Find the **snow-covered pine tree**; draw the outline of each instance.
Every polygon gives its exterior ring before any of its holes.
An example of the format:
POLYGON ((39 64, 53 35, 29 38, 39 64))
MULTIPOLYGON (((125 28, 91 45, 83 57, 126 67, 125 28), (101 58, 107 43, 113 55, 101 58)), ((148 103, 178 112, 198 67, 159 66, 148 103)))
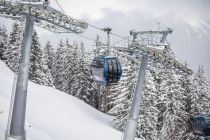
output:
POLYGON ((93 49, 93 51, 95 55, 96 56, 101 55, 101 48, 99 48, 103 45, 104 45, 100 40, 100 38, 98 34, 96 37, 95 44, 96 47, 97 48, 93 49))
POLYGON ((6 44, 6 48, 3 55, 4 60, 6 64, 13 72, 17 72, 18 70, 19 61, 21 53, 20 50, 21 50, 23 35, 23 30, 21 25, 20 24, 20 23, 15 22, 12 27, 12 30, 9 37, 8 44, 7 46, 6 44))
POLYGON ((53 78, 51 74, 51 72, 47 64, 47 62, 45 58, 43 56, 42 59, 42 70, 44 75, 43 76, 43 85, 48 86, 52 86, 50 87, 54 86, 53 83, 53 78))
POLYGON ((87 63, 87 56, 85 55, 85 51, 83 45, 83 43, 81 43, 80 47, 79 45, 76 53, 77 61, 77 62, 73 69, 74 74, 73 74, 72 78, 73 82, 71 86, 71 90, 72 94, 73 95, 89 104, 95 106, 91 103, 94 101, 94 95, 96 94, 96 90, 92 87, 93 80, 91 78, 89 67, 89 66, 87 63))
POLYGON ((82 76, 82 72, 83 72, 81 68, 81 60, 84 59, 80 57, 83 56, 79 53, 81 53, 81 49, 77 42, 74 42, 73 47, 74 48, 73 51, 72 58, 73 56, 72 66, 74 65, 74 67, 72 67, 72 72, 71 82, 70 89, 71 95, 76 96, 74 97, 80 98, 81 88, 83 87, 80 87, 81 81, 79 77, 80 77, 81 74, 82 76))
POLYGON ((47 83, 47 78, 44 72, 45 68, 44 70, 43 61, 43 56, 41 46, 39 42, 39 40, 37 32, 34 29, 32 36, 32 40, 31 53, 30 60, 29 75, 29 79, 32 81, 41 85, 49 85, 49 83, 47 83))
POLYGON ((159 122, 161 123, 159 139, 162 140, 167 140, 165 139, 172 140, 178 140, 182 139, 182 137, 186 130, 185 124, 188 116, 188 113, 186 112, 184 99, 181 90, 181 84, 178 78, 173 69, 164 69, 161 74, 163 78, 160 84, 160 91, 159 89, 160 95, 160 103, 159 107, 161 107, 160 111, 162 115, 160 115, 159 122))
POLYGON ((209 103, 210 97, 210 92, 208 82, 206 77, 204 73, 204 69, 203 66, 199 66, 199 68, 197 72, 194 76, 193 81, 193 87, 192 92, 193 92, 191 108, 192 110, 190 111, 191 115, 202 114, 206 115, 210 115, 210 109, 209 111, 210 105, 210 101, 209 103))
POLYGON ((8 37, 6 28, 3 26, 2 28, 0 25, 0 60, 3 60, 3 55, 5 51, 6 47, 6 45, 8 45, 7 41, 8 43, 8 37))
MULTIPOLYGON (((184 133, 183 133, 181 138, 179 139, 184 140, 188 140, 186 139, 192 140, 196 139, 195 135, 192 133, 191 118, 192 117, 190 113, 190 111, 192 110, 191 107, 192 103, 193 105, 192 98, 193 100, 192 96, 193 97, 192 91, 193 87, 193 81, 192 76, 187 73, 181 72, 177 69, 178 74, 179 72, 179 81, 181 85, 181 91, 182 99, 181 97, 183 104, 184 102, 185 109, 187 113, 187 114, 186 118, 183 118, 184 121, 182 125, 183 125, 182 127, 184 131, 184 133)), ((185 61, 185 65, 187 68, 187 64, 185 61)))
MULTIPOLYGON (((163 113, 166 109, 166 107, 164 103, 164 100, 165 102, 167 96, 166 95, 165 89, 162 87, 165 82, 165 86, 166 85, 166 81, 168 78, 168 74, 166 69, 164 68, 166 67, 162 67, 158 70, 160 71, 153 71, 156 73, 155 76, 156 87, 158 96, 157 101, 158 103, 156 107, 157 107, 159 111, 158 118, 158 139, 162 140, 159 138, 161 134, 160 133, 162 129, 163 126, 163 122, 164 118, 163 113)), ((156 66, 158 63, 155 64, 155 65, 156 66)))
POLYGON ((76 54, 77 56, 76 49, 78 48, 73 45, 75 44, 71 45, 70 44, 68 40, 67 38, 66 43, 66 50, 64 62, 64 74, 63 85, 64 89, 63 89, 66 93, 71 94, 71 86, 73 82, 72 77, 74 73, 73 69, 76 64, 77 66, 76 59, 77 61, 77 57, 76 54))
POLYGON ((57 50, 55 54, 55 58, 53 63, 52 74, 55 88, 62 91, 65 91, 63 84, 64 86, 65 74, 65 59, 67 58, 65 58, 67 50, 66 46, 61 39, 60 42, 58 46, 57 50))
POLYGON ((44 78, 44 82, 46 86, 53 86, 52 68, 53 66, 54 58, 55 54, 54 49, 50 42, 51 41, 48 41, 43 51, 43 55, 42 60, 43 70, 46 76, 46 78, 44 78))
POLYGON ((51 74, 53 74, 51 72, 52 70, 54 58, 55 54, 54 49, 50 42, 51 41, 48 41, 45 47, 43 52, 43 56, 46 62, 47 68, 47 70, 48 68, 51 74))

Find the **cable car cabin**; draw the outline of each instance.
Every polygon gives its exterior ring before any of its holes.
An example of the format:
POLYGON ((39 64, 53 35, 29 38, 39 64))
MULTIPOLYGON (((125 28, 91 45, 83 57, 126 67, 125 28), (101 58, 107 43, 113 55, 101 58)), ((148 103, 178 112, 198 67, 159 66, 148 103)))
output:
POLYGON ((94 81, 100 84, 106 85, 107 86, 116 84, 120 79, 122 74, 122 71, 120 63, 118 58, 117 57, 105 56, 97 56, 99 57, 95 57, 91 65, 91 71, 94 81))
POLYGON ((194 116, 192 120, 192 128, 195 135, 197 135, 205 137, 210 136, 210 117, 200 116, 194 116))

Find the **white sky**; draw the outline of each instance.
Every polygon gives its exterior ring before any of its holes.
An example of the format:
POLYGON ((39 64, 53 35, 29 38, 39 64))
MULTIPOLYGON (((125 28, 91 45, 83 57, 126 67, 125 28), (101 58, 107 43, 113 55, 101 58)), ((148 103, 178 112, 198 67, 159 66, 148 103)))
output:
MULTIPOLYGON (((66 14, 70 15, 76 18, 92 20, 97 20, 104 17, 105 11, 108 10, 115 11, 119 11, 123 13, 128 15, 133 12, 136 11, 148 14, 148 15, 152 15, 157 18, 162 17, 168 14, 174 14, 177 16, 174 18, 184 21, 184 22, 193 26, 199 27, 199 25, 198 21, 201 17, 200 18, 200 14, 202 11, 210 7, 208 0, 202 0, 198 1, 194 0, 166 0, 168 1, 160 0, 106 0, 72 0, 58 0, 58 1, 62 6, 66 14)), ((59 9, 59 8, 56 4, 55 0, 51 0, 51 5, 59 9)), ((207 26, 210 28, 210 25, 207 26)))
MULTIPOLYGON (((136 9, 133 4, 129 5, 123 2, 123 0, 87 0, 89 1, 81 0, 58 0, 58 1, 62 6, 66 14, 70 15, 76 18, 88 18, 91 20, 96 20, 102 18, 103 18, 103 10, 108 9, 120 11, 126 13, 129 11, 135 10, 136 9)), ((59 8, 56 4, 55 0, 51 0, 51 5, 55 6, 58 8, 59 8)), ((138 0, 140 1, 142 0, 138 0)))

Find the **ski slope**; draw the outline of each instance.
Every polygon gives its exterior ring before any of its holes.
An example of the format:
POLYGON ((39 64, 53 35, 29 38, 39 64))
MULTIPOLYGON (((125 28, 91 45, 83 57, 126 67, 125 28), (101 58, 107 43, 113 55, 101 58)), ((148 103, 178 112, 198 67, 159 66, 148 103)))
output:
MULTIPOLYGON (((81 101, 71 96, 64 93, 53 88, 42 86, 29 82, 27 102, 26 125, 27 140, 121 140, 122 136, 121 132, 113 128, 111 123, 112 117, 104 114, 98 111, 81 101)), ((7 123, 7 119, 9 110, 9 106, 10 98, 12 91, 13 80, 14 75, 6 66, 1 60, 0 63, 0 140, 3 140, 7 123)))

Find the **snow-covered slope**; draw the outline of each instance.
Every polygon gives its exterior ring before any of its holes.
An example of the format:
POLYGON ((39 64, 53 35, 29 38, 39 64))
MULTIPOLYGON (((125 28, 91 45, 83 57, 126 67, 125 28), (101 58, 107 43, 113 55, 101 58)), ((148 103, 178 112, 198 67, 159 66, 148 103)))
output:
MULTIPOLYGON (((42 86, 29 82, 28 96, 27 105, 26 128, 27 136, 27 140, 121 140, 122 133, 111 126, 111 117, 100 112, 89 106, 83 102, 71 96, 57 90, 48 87, 42 86)), ((14 74, 10 71, 2 61, 0 61, 0 140, 4 140, 4 133, 6 128, 8 112, 9 112, 9 103, 12 90, 13 78, 14 74)))

